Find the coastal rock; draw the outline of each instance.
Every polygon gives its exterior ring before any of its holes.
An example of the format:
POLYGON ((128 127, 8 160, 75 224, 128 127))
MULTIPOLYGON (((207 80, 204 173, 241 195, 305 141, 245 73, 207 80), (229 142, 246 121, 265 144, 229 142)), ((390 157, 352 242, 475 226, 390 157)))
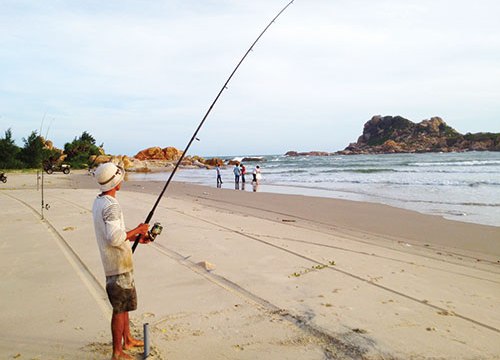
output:
POLYGON ((88 162, 94 166, 98 166, 100 164, 106 163, 111 161, 112 157, 111 155, 101 155, 95 156, 97 155, 91 155, 88 162))
POLYGON ((161 148, 159 147, 152 147, 143 150, 139 152, 134 156, 136 159, 143 160, 164 160, 165 156, 161 148))
POLYGON ((402 152, 402 149, 400 145, 394 141, 392 140, 387 140, 382 146, 383 150, 387 153, 393 153, 402 152))
POLYGON ((184 151, 179 150, 174 147, 167 147, 163 149, 162 150, 165 160, 171 160, 169 161, 175 160, 177 160, 182 156, 183 152, 184 151))
POLYGON ((292 156, 290 157, 299 156, 329 156, 332 154, 328 152, 318 151, 301 152, 293 151, 288 151, 289 152, 285 153, 285 156, 292 156))
POLYGON ((182 152, 174 147, 168 147, 164 148, 156 147, 152 147, 140 151, 133 157, 139 160, 164 160, 171 161, 178 160, 182 156, 182 152))
POLYGON ((89 157, 89 161, 90 167, 96 167, 101 164, 109 162, 112 162, 123 167, 127 170, 135 167, 134 160, 129 157, 125 155, 93 155, 89 157))
POLYGON ((261 162, 265 161, 265 158, 263 157, 243 157, 241 161, 242 162, 261 162))
POLYGON ((205 160, 205 164, 213 167, 217 165, 222 166, 224 165, 224 160, 223 160, 219 158, 213 158, 205 160))
POLYGON ((355 143, 351 143, 343 150, 336 153, 344 155, 359 154, 402 153, 445 152, 476 150, 474 151, 500 151, 500 134, 488 133, 467 134, 463 135, 445 123, 441 117, 434 117, 415 123, 400 116, 384 116, 376 115, 363 125, 363 133, 355 143))

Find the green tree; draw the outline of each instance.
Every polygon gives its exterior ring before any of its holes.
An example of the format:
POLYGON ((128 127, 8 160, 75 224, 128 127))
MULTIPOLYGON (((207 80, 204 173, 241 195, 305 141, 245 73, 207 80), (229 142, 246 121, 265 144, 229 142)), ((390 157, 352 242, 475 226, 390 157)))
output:
POLYGON ((18 156, 20 149, 15 143, 12 137, 12 132, 10 128, 5 131, 5 136, 2 138, 0 138, 0 168, 5 169, 13 169, 22 168, 23 166, 22 161, 18 160, 18 156))
POLYGON ((29 136, 28 138, 23 138, 24 146, 20 151, 19 155, 19 159, 23 162, 25 167, 32 168, 37 168, 41 167, 42 163, 45 158, 44 149, 44 143, 41 137, 38 135, 35 129, 29 136))
POLYGON ((96 142, 93 136, 87 132, 85 130, 80 137, 75 139, 70 143, 66 143, 64 147, 64 153, 67 154, 66 162, 67 162, 74 168, 84 168, 88 166, 88 160, 91 155, 100 155, 100 150, 98 146, 96 146, 96 142))

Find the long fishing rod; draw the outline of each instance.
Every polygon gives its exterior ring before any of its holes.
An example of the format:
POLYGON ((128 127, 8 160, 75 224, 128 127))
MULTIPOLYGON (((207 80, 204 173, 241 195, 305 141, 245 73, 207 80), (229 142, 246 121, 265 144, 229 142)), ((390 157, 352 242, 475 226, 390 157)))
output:
MULTIPOLYGON (((268 29, 275 21, 295 0, 291 0, 286 6, 281 9, 278 13, 269 23, 259 35, 249 48, 231 73, 205 114, 180 157, 176 163, 163 189, 159 195, 153 207, 147 217, 144 223, 149 224, 159 203, 179 166, 187 153, 193 141, 197 139, 197 135, 214 106, 227 86, 231 79, 247 56, 253 49, 256 44, 268 29)), ((134 252, 139 242, 141 236, 139 235, 135 240, 131 250, 134 252)))

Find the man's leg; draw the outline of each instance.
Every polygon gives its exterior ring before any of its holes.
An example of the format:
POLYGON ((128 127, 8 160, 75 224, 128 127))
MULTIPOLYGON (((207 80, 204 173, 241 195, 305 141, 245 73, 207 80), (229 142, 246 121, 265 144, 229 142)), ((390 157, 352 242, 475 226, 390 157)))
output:
POLYGON ((140 340, 133 338, 130 332, 129 318, 129 314, 130 313, 126 312, 126 317, 124 329, 123 338, 124 343, 123 348, 127 350, 132 348, 135 347, 140 347, 144 346, 144 342, 140 340))
POLYGON ((131 356, 123 352, 122 341, 124 337, 125 325, 125 319, 128 325, 128 312, 123 312, 121 313, 113 313, 111 321, 111 327, 113 342, 113 351, 112 360, 134 360, 131 356))

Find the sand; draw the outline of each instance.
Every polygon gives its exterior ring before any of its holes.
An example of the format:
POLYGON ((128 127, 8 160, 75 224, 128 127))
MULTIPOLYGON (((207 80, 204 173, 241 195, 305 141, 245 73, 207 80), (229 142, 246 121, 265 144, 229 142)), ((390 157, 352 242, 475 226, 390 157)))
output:
MULTIPOLYGON (((152 359, 500 359, 500 228, 449 221, 442 218, 376 204, 290 195, 245 192, 177 183, 172 183, 153 218, 164 226, 163 234, 152 244, 139 246, 134 256, 139 308, 131 314, 134 333, 141 337, 143 323, 150 323, 152 342, 152 359)), ((40 216, 41 194, 34 174, 8 175, 8 183, 0 185, 1 218, 0 263, 3 279, 1 283, 0 358, 25 359, 109 359, 111 355, 109 324, 111 313, 104 289, 104 276, 92 227, 91 205, 97 192, 92 179, 84 172, 74 172, 69 175, 55 174, 45 177, 44 200, 51 207, 40 216)), ((129 228, 143 221, 150 210, 163 183, 126 182, 118 195, 129 228)), ((142 359, 141 351, 135 351, 134 356, 142 359)))

